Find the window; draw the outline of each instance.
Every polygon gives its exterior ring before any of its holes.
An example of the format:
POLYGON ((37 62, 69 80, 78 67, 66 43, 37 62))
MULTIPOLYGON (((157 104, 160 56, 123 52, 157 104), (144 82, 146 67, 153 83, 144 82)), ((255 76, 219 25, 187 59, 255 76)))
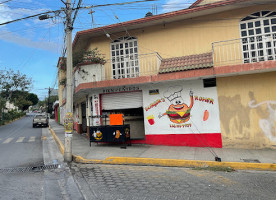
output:
POLYGON ((208 79, 203 79, 203 84, 204 88, 212 87, 216 87, 216 78, 210 78, 208 79))
POLYGON ((243 59, 244 63, 248 63, 255 62, 271 60, 276 60, 276 12, 270 11, 263 11, 254 13, 242 19, 240 23, 241 41, 243 55, 243 59))
POLYGON ((138 43, 136 38, 132 37, 123 37, 113 41, 111 44, 111 61, 112 75, 113 79, 130 78, 139 76, 139 70, 138 49, 138 43))

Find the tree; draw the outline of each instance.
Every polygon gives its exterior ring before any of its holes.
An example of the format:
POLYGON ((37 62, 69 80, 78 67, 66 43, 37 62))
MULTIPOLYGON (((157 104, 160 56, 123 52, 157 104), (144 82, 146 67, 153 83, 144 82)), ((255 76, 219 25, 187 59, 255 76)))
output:
MULTIPOLYGON (((23 100, 22 98, 19 99, 13 96, 17 96, 12 94, 19 92, 17 93, 23 92, 20 94, 25 94, 27 93, 23 93, 27 91, 31 88, 32 84, 32 82, 31 78, 29 78, 24 74, 20 73, 19 71, 15 72, 16 71, 9 69, 11 70, 0 70, 0 99, 1 97, 0 110, 2 111, 5 105, 6 101, 11 101, 15 103, 22 104, 20 108, 21 109, 27 107, 23 105, 23 100), (18 99, 18 101, 17 102, 14 100, 18 99)), ((31 104, 32 106, 32 102, 25 99, 26 101, 24 102, 28 105, 31 104)))
POLYGON ((22 74, 18 71, 16 72, 12 70, 0 70, 0 92, 5 95, 4 98, 9 99, 14 91, 27 91, 31 88, 32 84, 32 82, 31 78, 29 78, 24 74, 22 74))
POLYGON ((17 105, 19 109, 22 110, 26 110, 30 107, 29 106, 33 105, 32 102, 27 100, 25 96, 21 96, 17 98, 14 103, 15 103, 16 107, 17 105))
MULTIPOLYGON (((49 101, 49 113, 52 113, 53 111, 53 105, 56 100, 58 100, 58 96, 50 96, 49 101)), ((48 111, 47 108, 46 108, 48 105, 48 97, 46 97, 44 101, 39 101, 38 103, 38 107, 40 107, 47 109, 45 110, 43 111, 48 111)))
POLYGON ((32 102, 32 105, 36 105, 37 104, 39 100, 37 95, 32 93, 29 93, 27 97, 27 100, 32 102))

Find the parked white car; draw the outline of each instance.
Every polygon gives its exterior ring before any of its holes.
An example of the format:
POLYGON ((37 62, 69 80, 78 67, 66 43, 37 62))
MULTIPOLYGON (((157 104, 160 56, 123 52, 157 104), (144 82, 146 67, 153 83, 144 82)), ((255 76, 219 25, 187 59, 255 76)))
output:
POLYGON ((48 122, 49 124, 48 118, 46 114, 37 114, 33 119, 33 128, 37 126, 44 126, 48 127, 48 122))

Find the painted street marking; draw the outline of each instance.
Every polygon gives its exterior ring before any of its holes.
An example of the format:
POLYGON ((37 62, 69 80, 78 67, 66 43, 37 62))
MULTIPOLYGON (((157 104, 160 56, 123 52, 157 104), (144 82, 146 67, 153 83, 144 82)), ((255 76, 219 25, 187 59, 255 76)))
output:
POLYGON ((31 136, 28 142, 34 142, 35 141, 35 137, 33 136, 32 138, 31 136))
POLYGON ((10 138, 6 139, 3 143, 4 144, 6 144, 12 141, 13 139, 14 138, 10 138))
POLYGON ((19 138, 16 142, 16 143, 23 142, 23 141, 25 137, 19 137, 19 138))

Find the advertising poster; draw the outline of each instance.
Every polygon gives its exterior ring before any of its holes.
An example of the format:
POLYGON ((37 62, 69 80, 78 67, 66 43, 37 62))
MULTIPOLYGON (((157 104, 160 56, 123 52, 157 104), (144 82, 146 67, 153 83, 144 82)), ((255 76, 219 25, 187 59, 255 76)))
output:
POLYGON ((155 134, 198 134, 221 133, 220 126, 218 100, 216 87, 203 88, 203 80, 197 80, 195 81, 182 81, 163 84, 154 84, 151 89, 147 89, 143 90, 144 100, 144 115, 146 134, 154 135, 155 134))
POLYGON ((101 118, 99 118, 95 117, 101 115, 100 108, 100 101, 99 94, 93 94, 92 99, 91 97, 92 103, 92 126, 100 126, 101 124, 101 118))

